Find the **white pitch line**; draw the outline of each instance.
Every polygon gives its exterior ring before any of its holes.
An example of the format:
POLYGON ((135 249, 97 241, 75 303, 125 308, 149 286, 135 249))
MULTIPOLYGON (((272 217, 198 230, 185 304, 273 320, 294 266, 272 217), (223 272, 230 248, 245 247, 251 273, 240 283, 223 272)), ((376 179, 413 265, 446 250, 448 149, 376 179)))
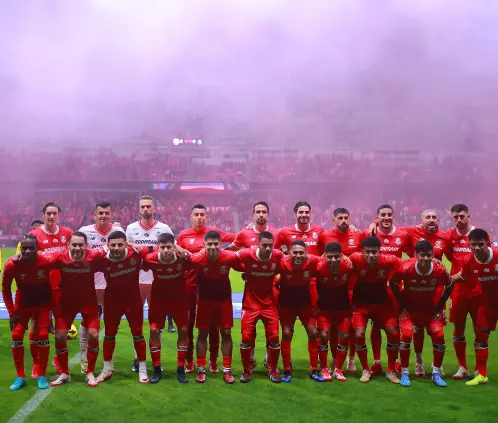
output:
MULTIPOLYGON (((18 410, 16 414, 9 419, 7 423, 23 423, 27 419, 29 415, 35 411, 52 391, 54 388, 49 385, 49 388, 44 390, 40 390, 34 395, 18 410)), ((73 356, 69 362, 69 370, 71 371, 74 366, 80 361, 80 351, 74 356, 73 356)), ((103 335, 104 331, 103 328, 99 334, 99 338, 103 335)))

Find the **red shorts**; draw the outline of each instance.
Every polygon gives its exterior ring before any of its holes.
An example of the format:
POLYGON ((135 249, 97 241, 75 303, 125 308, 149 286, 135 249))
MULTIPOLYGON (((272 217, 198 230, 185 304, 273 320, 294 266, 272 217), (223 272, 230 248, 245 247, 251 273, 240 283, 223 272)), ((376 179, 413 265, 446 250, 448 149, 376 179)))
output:
POLYGON ((241 325, 241 335, 252 339, 256 330, 256 325, 258 320, 262 321, 264 325, 266 334, 271 337, 279 336, 279 329, 278 312, 275 306, 274 306, 257 309, 246 309, 242 310, 241 325))
POLYGON ((360 328, 366 328, 369 319, 373 321, 374 325, 379 328, 392 327, 396 327, 398 324, 396 310, 393 309, 392 305, 389 301, 383 304, 376 304, 364 305, 355 308, 352 314, 352 325, 353 329, 360 328))
POLYGON ((351 325, 351 317, 352 313, 351 310, 334 310, 330 311, 326 310, 320 310, 318 317, 318 329, 321 331, 330 329, 331 327, 341 332, 349 332, 351 325))
POLYGON ((487 307, 483 305, 479 309, 477 315, 477 320, 475 326, 478 328, 487 328, 492 331, 496 330, 498 319, 498 309, 492 309, 487 307))
POLYGON ((123 315, 125 315, 132 332, 135 333, 141 331, 143 326, 143 306, 140 298, 137 297, 127 301, 119 299, 114 296, 104 296, 104 301, 106 305, 104 316, 105 331, 107 336, 114 336, 117 332, 123 315))
POLYGON ((397 301, 395 296, 391 288, 389 286, 387 289, 388 302, 389 301, 391 309, 393 309, 394 310, 396 315, 399 315, 399 309, 397 301))
POLYGON ((313 310, 318 310, 318 293, 316 283, 316 279, 312 277, 310 284, 309 290, 310 294, 310 301, 313 308, 313 310))
POLYGON ((56 314, 56 330, 69 330, 75 319, 78 312, 81 313, 83 320, 81 324, 87 328, 92 328, 99 329, 100 325, 98 305, 96 303, 86 307, 81 307, 77 309, 73 308, 69 309, 69 308, 66 309, 62 307, 59 308, 56 314))
POLYGON ((233 306, 231 300, 225 300, 219 301, 199 298, 197 303, 196 318, 196 326, 198 329, 205 330, 215 326, 225 329, 232 328, 233 326, 233 306))
POLYGON ((316 326, 317 320, 314 314, 311 304, 303 307, 298 308, 290 307, 285 307, 280 304, 279 311, 279 317, 281 326, 289 326, 293 327, 298 316, 303 326, 316 326))
POLYGON ((59 308, 60 303, 61 295, 60 289, 56 288, 58 289, 52 289, 52 311, 54 311, 54 316, 55 314, 55 310, 56 312, 59 308))
POLYGON ((449 302, 450 306, 450 322, 456 324, 466 324, 467 315, 470 314, 472 321, 476 324, 479 309, 482 303, 482 297, 479 295, 472 295, 466 290, 453 291, 449 302))
POLYGON ((149 323, 151 329, 164 329, 166 317, 168 314, 172 317, 178 328, 187 328, 189 321, 189 305, 186 297, 183 299, 172 301, 156 300, 152 299, 151 302, 148 313, 149 323))
POLYGON ((25 332, 28 326, 30 319, 35 322, 36 327, 48 328, 51 322, 50 315, 50 307, 42 308, 28 308, 16 307, 14 311, 14 316, 19 318, 19 319, 16 325, 16 330, 20 331, 25 332))
POLYGON ((425 329, 431 332, 439 331, 439 330, 443 331, 443 322, 439 316, 435 320, 431 313, 422 312, 424 313, 412 313, 407 317, 399 320, 399 323, 402 336, 404 332, 412 332, 415 327, 419 329, 425 329))

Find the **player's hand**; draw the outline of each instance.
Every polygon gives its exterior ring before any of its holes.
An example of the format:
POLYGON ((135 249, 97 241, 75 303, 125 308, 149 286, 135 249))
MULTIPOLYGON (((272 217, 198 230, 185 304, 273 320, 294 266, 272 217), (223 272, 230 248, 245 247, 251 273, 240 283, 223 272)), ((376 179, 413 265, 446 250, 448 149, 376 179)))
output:
POLYGON ((17 253, 13 256, 11 257, 14 262, 16 262, 21 261, 22 257, 22 255, 20 251, 19 253, 17 253))
POLYGON ((447 312, 445 308, 441 311, 441 317, 444 321, 446 324, 447 320, 447 312))
POLYGON ((406 308, 404 308, 400 310, 399 319, 404 319, 408 317, 408 310, 407 312, 406 308))
POLYGON ((13 331, 15 327, 19 320, 19 317, 17 316, 11 316, 9 320, 9 324, 11 332, 13 331))
POLYGON ((435 258, 433 258, 432 261, 434 264, 444 266, 444 264, 442 263, 443 262, 435 258))
POLYGON ((178 245, 175 245, 175 247, 176 251, 181 258, 186 258, 188 255, 188 251, 184 249, 178 245))
POLYGON ((199 254, 204 254, 206 251, 205 247, 203 248, 199 251, 199 254))
POLYGON ((352 233, 357 233, 361 231, 352 224, 351 225, 350 223, 349 228, 352 233))
POLYGON ((142 246, 141 248, 138 244, 132 243, 128 243, 128 244, 132 249, 135 253, 140 254, 142 250, 142 246))
POLYGON ((344 255, 342 257, 342 261, 343 259, 346 264, 347 262, 348 267, 352 268, 353 266, 352 262, 349 257, 348 257, 344 255))
POLYGON ((370 224, 368 228, 368 233, 372 236, 374 236, 376 234, 377 230, 377 224, 378 223, 374 222, 370 224))

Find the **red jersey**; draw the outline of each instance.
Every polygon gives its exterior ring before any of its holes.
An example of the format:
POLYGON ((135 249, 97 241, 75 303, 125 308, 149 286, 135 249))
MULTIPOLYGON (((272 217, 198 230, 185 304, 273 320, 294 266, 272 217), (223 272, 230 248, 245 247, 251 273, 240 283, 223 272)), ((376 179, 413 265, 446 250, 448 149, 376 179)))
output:
POLYGON ((396 271, 400 268, 402 261, 393 255, 385 254, 380 254, 377 263, 374 268, 369 267, 364 257, 363 253, 354 253, 349 257, 352 262, 354 273, 357 277, 353 295, 353 305, 384 304, 388 299, 387 288, 388 282, 396 271))
POLYGON ((399 285, 403 280, 403 298, 406 309, 410 312, 431 312, 441 297, 441 291, 438 287, 445 287, 452 284, 451 278, 445 267, 441 264, 432 262, 430 273, 424 275, 419 272, 416 257, 403 262, 400 269, 393 278, 391 283, 396 283, 399 285))
POLYGON ((239 258, 234 252, 224 250, 220 250, 219 259, 215 261, 209 260, 207 253, 202 253, 196 254, 190 257, 191 262, 197 274, 198 298, 217 301, 231 301, 231 288, 229 276, 231 267, 239 271, 243 271, 239 258))
POLYGON ((466 285, 472 294, 477 295, 483 294, 482 297, 485 305, 494 310, 498 310, 498 248, 490 248, 490 257, 486 263, 482 263, 477 260, 473 254, 466 255, 461 264, 461 276, 465 283, 456 283, 455 287, 459 285, 466 285))
POLYGON ((301 308, 311 304, 310 297, 310 286, 311 278, 316 277, 317 270, 319 262, 319 258, 313 255, 309 255, 305 263, 299 268, 294 267, 291 256, 286 256, 281 260, 280 267, 280 288, 279 303, 281 307, 296 308, 301 308))
MULTIPOLYGON (((463 261, 466 257, 472 253, 469 244, 468 234, 474 229, 473 225, 466 234, 460 234, 456 228, 454 228, 446 232, 449 237, 450 247, 450 253, 451 257, 448 257, 452 264, 450 274, 453 275, 457 273, 461 270, 463 261)), ((453 289, 465 289, 466 285, 457 283, 453 289)))
POLYGON ((53 265, 51 259, 38 253, 34 264, 27 264, 24 260, 14 261, 10 258, 6 263, 2 275, 2 294, 5 305, 10 316, 12 316, 15 309, 12 297, 12 283, 15 278, 17 286, 16 297, 16 306, 23 308, 50 307, 52 295, 52 290, 49 278, 49 272, 53 265))
POLYGON ((275 248, 280 248, 285 245, 289 249, 292 242, 296 240, 302 240, 306 245, 307 253, 316 256, 320 255, 318 244, 319 239, 323 232, 323 228, 321 226, 313 224, 309 224, 307 229, 304 231, 299 230, 296 223, 296 225, 286 227, 280 230, 275 246, 275 248))
POLYGON ((327 262, 324 258, 321 258, 317 271, 317 275, 316 282, 318 294, 318 308, 321 310, 351 310, 351 304, 348 287, 350 277, 352 276, 353 270, 351 264, 343 258, 340 263, 337 275, 332 273, 327 262))
POLYGON ((258 256, 259 249, 249 248, 237 253, 245 270, 246 278, 246 282, 242 304, 245 309, 258 309, 264 307, 270 307, 274 305, 273 291, 274 279, 276 275, 280 272, 280 263, 284 255, 280 250, 273 250, 269 259, 263 262, 258 256))
POLYGON ((97 270, 97 262, 93 259, 103 253, 89 250, 85 250, 85 256, 81 261, 75 262, 70 256, 70 252, 68 249, 53 258, 55 265, 61 272, 61 278, 59 286, 61 294, 61 306, 64 308, 81 309, 97 303, 94 279, 94 275, 97 270))
MULTIPOLYGON (((245 248, 257 248, 259 241, 258 239, 260 232, 258 231, 252 225, 243 229, 235 236, 235 240, 233 241, 233 245, 240 250, 240 249, 245 248)), ((278 237, 279 231, 269 226, 264 230, 269 232, 273 235, 276 243, 278 237)))
POLYGON ((325 246, 329 243, 336 242, 340 244, 342 248, 342 252, 347 256, 352 254, 361 250, 361 244, 362 240, 366 237, 366 234, 358 231, 353 233, 349 227, 347 231, 343 232, 336 228, 331 229, 323 231, 319 239, 319 246, 320 254, 323 254, 325 246))
POLYGON ((144 270, 150 270, 153 272, 154 280, 152 284, 152 297, 158 298, 169 301, 184 300, 186 297, 186 271, 191 266, 188 260, 177 258, 171 263, 167 264, 161 261, 158 252, 153 252, 144 258, 143 265, 144 270))
MULTIPOLYGON (((39 251, 50 254, 54 256, 58 253, 63 251, 67 248, 70 236, 72 235, 73 231, 67 227, 57 226, 56 232, 54 234, 47 232, 45 225, 41 225, 29 233, 37 237, 39 251)), ((50 275, 50 279, 53 289, 57 289, 61 278, 60 272, 56 270, 53 270, 50 275)))
POLYGON ((401 259, 403 252, 411 253, 411 247, 408 234, 403 228, 399 228, 393 225, 390 232, 387 234, 382 233, 377 227, 376 236, 381 240, 381 246, 380 250, 382 254, 391 255, 401 259))
POLYGON ((137 253, 128 245, 125 257, 121 260, 114 260, 110 258, 109 252, 101 252, 95 256, 97 269, 104 274, 106 282, 106 288, 105 290, 107 295, 111 294, 113 301, 124 299, 133 298, 140 295, 139 282, 139 277, 142 259, 148 254, 148 247, 142 247, 140 253, 137 253))
POLYGON ((419 241, 426 240, 431 243, 433 247, 434 257, 440 261, 443 259, 443 255, 451 256, 450 251, 450 241, 448 233, 441 231, 443 230, 438 229, 434 232, 427 231, 424 227, 405 227, 404 229, 408 234, 412 252, 416 251, 415 250, 415 246, 419 241))
MULTIPOLYGON (((196 228, 191 228, 181 231, 177 239, 177 245, 193 254, 198 253, 204 248, 204 237, 207 232, 211 230, 214 230, 220 233, 222 242, 233 242, 235 239, 235 234, 225 232, 215 227, 205 227, 201 230, 197 230, 196 228)), ((187 285, 196 286, 196 274, 194 270, 192 270, 188 272, 187 271, 186 280, 187 285)))

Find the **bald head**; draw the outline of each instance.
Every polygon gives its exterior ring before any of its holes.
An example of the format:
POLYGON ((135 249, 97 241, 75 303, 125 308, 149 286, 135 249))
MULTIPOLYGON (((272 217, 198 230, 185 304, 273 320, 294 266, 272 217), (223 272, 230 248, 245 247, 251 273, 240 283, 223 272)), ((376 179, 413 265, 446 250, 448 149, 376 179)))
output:
POLYGON ((430 232, 435 232, 438 228, 439 220, 436 211, 433 209, 427 209, 422 212, 421 216, 422 220, 422 224, 427 231, 430 232))

